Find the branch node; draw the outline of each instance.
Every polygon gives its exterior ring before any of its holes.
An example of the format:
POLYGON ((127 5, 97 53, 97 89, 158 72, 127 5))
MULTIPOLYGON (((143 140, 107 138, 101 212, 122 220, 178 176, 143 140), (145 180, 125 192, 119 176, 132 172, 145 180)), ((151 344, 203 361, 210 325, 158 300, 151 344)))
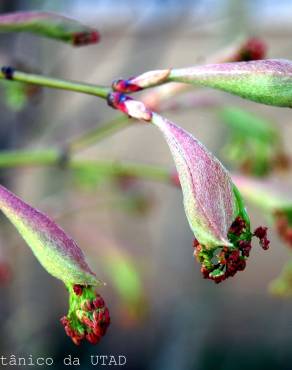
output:
POLYGON ((13 80, 13 77, 15 70, 13 67, 7 66, 3 66, 1 69, 1 71, 3 74, 5 78, 5 79, 9 80, 13 80))

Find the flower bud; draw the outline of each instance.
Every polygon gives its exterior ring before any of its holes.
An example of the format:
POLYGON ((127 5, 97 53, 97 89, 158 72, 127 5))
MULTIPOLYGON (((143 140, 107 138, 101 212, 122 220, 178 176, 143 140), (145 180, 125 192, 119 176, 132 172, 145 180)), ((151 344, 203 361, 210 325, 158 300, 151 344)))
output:
POLYGON ((181 69, 173 69, 168 77, 168 81, 182 82, 209 87, 225 91, 259 103, 276 106, 288 107, 292 107, 292 62, 288 60, 271 60, 260 60, 245 62, 239 62, 220 64, 214 64, 197 66, 181 69))
POLYGON ((44 214, 27 204, 3 186, 0 185, 0 208, 3 212, 16 228, 20 234, 32 250, 35 256, 46 270, 52 275, 66 283, 88 285, 98 285, 99 283, 95 275, 91 270, 86 262, 82 251, 78 246, 73 239, 68 236, 54 221, 44 214))
POLYGON ((28 32, 48 37, 73 44, 75 46, 80 46, 98 42, 100 37, 98 32, 92 28, 84 25, 75 20, 50 12, 19 12, 4 14, 0 16, 0 32, 28 32))
POLYGON ((45 269, 53 276, 63 281, 69 290, 70 300, 69 299, 70 306, 68 315, 62 318, 61 321, 68 336, 72 338, 73 342, 78 345, 84 338, 95 345, 105 333, 110 322, 108 310, 105 306, 103 299, 96 293, 95 286, 100 284, 95 275, 90 269, 86 262, 83 254, 81 250, 73 240, 52 220, 49 217, 27 204, 4 187, 0 185, 0 208, 16 228, 32 250, 36 257, 45 269))
POLYGON ((190 226, 195 236, 195 255, 202 266, 203 276, 219 282, 233 275, 238 271, 242 271, 245 267, 245 260, 249 253, 251 247, 250 243, 253 236, 259 237, 262 248, 267 250, 269 243, 266 234, 266 229, 258 229, 252 234, 250 230, 250 222, 240 194, 223 165, 194 137, 178 126, 157 114, 148 110, 144 105, 140 104, 118 92, 109 94, 108 100, 109 104, 127 114, 135 112, 133 117, 153 124, 161 130, 169 146, 175 162, 183 194, 185 212, 190 226), (144 120, 143 116, 146 112, 150 114, 144 120), (132 104, 135 109, 131 109, 132 104))
POLYGON ((245 260, 249 255, 251 247, 251 240, 254 235, 258 238, 263 249, 268 249, 267 228, 257 228, 253 234, 250 230, 250 221, 240 194, 223 165, 196 139, 187 132, 173 123, 153 112, 152 117, 152 123, 158 127, 164 135, 174 158, 183 194, 186 215, 191 228, 195 235, 194 250, 194 255, 201 264, 201 271, 204 277, 213 280, 218 283, 229 277, 234 276, 237 271, 242 271, 246 264, 245 260))
POLYGON ((288 60, 268 60, 256 60, 245 62, 241 62, 210 64, 185 68, 147 72, 139 76, 126 80, 121 80, 113 84, 113 88, 120 92, 133 92, 132 86, 134 85, 136 89, 141 89, 164 83, 173 82, 180 82, 222 90, 249 100, 269 105, 285 107, 292 107, 292 62, 288 60), (155 73, 158 72, 159 79, 155 73))

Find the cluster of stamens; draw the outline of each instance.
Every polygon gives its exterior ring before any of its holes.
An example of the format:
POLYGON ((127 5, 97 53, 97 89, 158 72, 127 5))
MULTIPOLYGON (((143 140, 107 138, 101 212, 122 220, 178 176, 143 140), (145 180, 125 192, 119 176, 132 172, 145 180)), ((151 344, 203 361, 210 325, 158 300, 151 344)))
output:
POLYGON ((239 271, 243 271, 246 266, 246 260, 249 256, 252 247, 251 244, 252 236, 257 236, 263 249, 268 249, 269 245, 269 241, 267 238, 267 228, 260 227, 255 230, 253 234, 249 231, 249 228, 244 219, 239 216, 235 220, 231 226, 228 235, 229 239, 232 243, 232 246, 225 246, 214 249, 208 249, 196 240, 194 242, 194 254, 196 258, 201 264, 201 272, 204 278, 212 280, 216 283, 220 283, 228 278, 233 276, 239 271))
POLYGON ((63 325, 66 333, 76 345, 80 344, 82 340, 86 340, 91 343, 94 344, 98 343, 105 334, 110 323, 110 317, 108 308, 105 305, 103 298, 95 292, 94 288, 89 286, 74 285, 72 291, 70 291, 71 296, 70 299, 70 309, 68 315, 61 318, 61 322, 63 325))

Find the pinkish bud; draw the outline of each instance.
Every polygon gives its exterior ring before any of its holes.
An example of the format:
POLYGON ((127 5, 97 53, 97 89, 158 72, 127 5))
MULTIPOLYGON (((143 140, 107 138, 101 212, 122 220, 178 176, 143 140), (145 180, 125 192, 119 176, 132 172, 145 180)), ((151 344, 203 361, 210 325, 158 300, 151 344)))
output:
POLYGON ((91 270, 86 262, 82 251, 72 238, 71 238, 50 218, 36 209, 30 206, 4 187, 0 185, 0 208, 3 212, 16 228, 20 234, 30 247, 36 257, 45 269, 52 275, 66 283, 85 285, 98 285, 99 283, 95 275, 91 270))
MULTIPOLYGON (((253 235, 257 236, 263 248, 267 249, 269 243, 266 234, 266 228, 258 228, 254 235, 250 230, 250 222, 241 197, 237 189, 233 183, 227 171, 223 166, 200 142, 187 132, 173 123, 153 112, 151 122, 159 128, 165 137, 174 158, 183 194, 186 215, 196 239, 194 246, 196 259, 202 264, 202 273, 205 278, 213 279, 217 284, 229 277, 234 276, 237 271, 242 271, 246 266, 245 260, 248 256, 251 248, 251 240, 253 235)), ((172 179, 173 183, 178 184, 178 178, 173 174, 172 179)))
POLYGON ((100 37, 98 32, 93 28, 84 25, 75 20, 63 16, 52 12, 43 12, 34 11, 30 12, 19 12, 4 14, 0 16, 0 32, 28 32, 70 43, 75 46, 80 46, 98 42, 100 37))
POLYGON ((95 287, 99 282, 96 277, 87 264, 81 250, 73 240, 52 220, 47 216, 27 204, 4 187, 0 185, 0 208, 2 211, 13 224, 30 247, 38 260, 48 272, 57 278, 62 280, 68 288, 70 296, 70 309, 67 317, 63 317, 61 321, 68 336, 72 338, 73 342, 78 345, 84 338, 93 343, 97 343, 102 335, 104 335, 110 322, 108 311, 102 298, 95 292, 95 287), (94 319, 94 314, 99 314, 99 320, 94 319))
POLYGON ((147 72, 129 80, 120 80, 118 84, 112 86, 120 92, 131 92, 126 88, 128 84, 135 84, 141 88, 145 88, 164 83, 173 82, 185 83, 222 90, 249 100, 264 104, 285 107, 292 107, 292 62, 288 60, 268 60, 256 60, 245 62, 239 62, 216 64, 210 64, 177 69, 157 71, 160 78, 156 79, 148 76, 155 76, 155 71, 147 72))
POLYGON ((292 62, 288 60, 271 60, 258 60, 246 62, 238 62, 197 66, 181 69, 173 69, 168 77, 168 81, 182 82, 209 87, 225 91, 259 103, 277 106, 288 107, 292 107, 292 62))

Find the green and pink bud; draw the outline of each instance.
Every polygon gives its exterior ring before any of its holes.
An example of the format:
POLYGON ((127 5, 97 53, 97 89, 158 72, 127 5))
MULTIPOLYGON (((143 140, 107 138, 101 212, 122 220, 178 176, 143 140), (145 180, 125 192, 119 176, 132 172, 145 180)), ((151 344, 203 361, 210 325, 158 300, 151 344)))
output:
POLYGON ((241 97, 256 102, 275 106, 288 107, 292 107, 292 62, 288 60, 274 60, 258 60, 246 62, 240 62, 217 64, 210 64, 179 69, 170 69, 148 72, 125 81, 121 80, 113 83, 113 87, 116 91, 123 92, 133 92, 129 87, 134 85, 136 89, 144 89, 159 84, 171 82, 179 82, 218 89, 241 97))
POLYGON ((194 244, 196 257, 201 264, 204 277, 219 282, 244 269, 246 259, 249 255, 251 247, 251 240, 253 236, 258 237, 263 248, 267 250, 269 243, 266 234, 266 228, 258 228, 253 234, 250 230, 250 221, 245 209, 241 196, 223 165, 196 139, 190 134, 178 126, 157 114, 149 111, 142 104, 140 113, 130 107, 138 107, 137 102, 119 93, 112 93, 109 99, 111 105, 127 114, 131 111, 135 111, 134 118, 139 119, 146 111, 149 115, 145 121, 153 124, 161 130, 167 142, 175 162, 183 194, 185 212, 190 226, 196 238, 194 244))
POLYGON ((195 250, 194 254, 202 266, 201 271, 204 277, 213 280, 218 283, 236 274, 236 272, 244 270, 251 248, 251 240, 253 236, 257 236, 263 249, 267 249, 269 245, 267 237, 266 228, 258 227, 253 234, 250 230, 250 221, 238 190, 232 182, 228 173, 221 163, 196 139, 184 130, 171 122, 153 113, 152 122, 161 129, 167 141, 175 162, 184 198, 184 205, 187 218, 195 237, 194 246, 195 250))
MULTIPOLYGON (((44 268, 53 276, 63 281, 69 291, 70 297, 70 305, 67 325, 65 325, 67 334, 71 332, 73 341, 78 344, 83 338, 93 342, 97 341, 93 334, 97 336, 92 330, 92 326, 86 327, 86 321, 89 325, 89 318, 92 322, 92 315, 84 315, 81 317, 78 312, 83 310, 82 305, 84 300, 91 302, 99 297, 95 291, 96 287, 102 284, 91 270, 86 261, 83 252, 71 237, 50 218, 38 210, 32 207, 4 187, 0 185, 0 209, 16 228, 31 249, 35 256, 44 268)), ((104 321, 102 317, 101 321, 95 320, 94 322, 97 326, 104 321)), ((100 309, 95 315, 99 314, 102 316, 100 309)), ((104 320, 108 325, 110 320, 104 320)), ((95 313, 94 308, 90 312, 95 313)), ((102 314, 106 308, 103 307, 102 314)), ((106 332, 101 329, 101 333, 106 332)))
POLYGON ((75 46, 81 46, 98 42, 100 38, 98 31, 95 29, 84 25, 75 20, 63 16, 52 12, 42 12, 33 11, 29 12, 17 12, 0 15, 0 32, 27 32, 55 39, 69 43, 75 46))

